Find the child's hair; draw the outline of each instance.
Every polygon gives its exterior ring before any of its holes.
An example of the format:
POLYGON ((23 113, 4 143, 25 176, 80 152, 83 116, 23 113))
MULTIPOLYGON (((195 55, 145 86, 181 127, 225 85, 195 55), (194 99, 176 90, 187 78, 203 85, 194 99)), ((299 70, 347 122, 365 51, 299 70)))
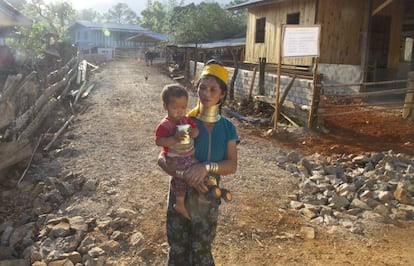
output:
POLYGON ((188 93, 186 89, 182 86, 179 84, 168 84, 170 85, 166 85, 162 90, 161 95, 161 99, 164 104, 167 105, 169 104, 171 96, 172 97, 186 97, 188 100, 188 93))

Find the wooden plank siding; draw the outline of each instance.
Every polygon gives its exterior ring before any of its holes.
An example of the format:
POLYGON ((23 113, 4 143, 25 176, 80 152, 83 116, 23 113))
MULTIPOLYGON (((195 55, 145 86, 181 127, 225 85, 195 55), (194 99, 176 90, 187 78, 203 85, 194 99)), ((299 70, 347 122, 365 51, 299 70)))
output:
POLYGON ((403 0, 394 0, 391 5, 390 9, 392 13, 390 36, 389 46, 388 63, 387 68, 396 70, 399 66, 400 61, 403 61, 403 58, 401 58, 401 50, 403 46, 403 42, 402 31, 404 15, 404 4, 403 0))
MULTIPOLYGON (((300 12, 300 24, 315 24, 315 13, 316 7, 315 0, 293 0, 274 4, 249 8, 248 13, 246 40, 246 53, 245 57, 247 62, 254 63, 258 63, 260 57, 265 57, 267 63, 276 64, 278 63, 278 46, 279 24, 286 24, 286 15, 293 13, 300 12), (255 43, 255 32, 256 20, 263 17, 266 17, 265 36, 265 43, 255 43)), ((312 59, 284 59, 282 63, 290 65, 299 65, 308 66, 312 64, 312 59)))
MULTIPOLYGON (((333 65, 337 64, 341 65, 360 66, 364 69, 366 62, 361 62, 368 57, 368 63, 392 70, 398 69, 403 55, 404 40, 402 32, 405 13, 404 7, 412 0, 394 0, 388 3, 384 0, 372 0, 372 8, 370 13, 368 10, 369 0, 291 0, 259 5, 253 5, 248 8, 248 13, 246 37, 246 50, 245 59, 247 63, 259 64, 259 58, 266 58, 266 63, 278 65, 278 49, 280 24, 286 24, 287 14, 300 13, 299 24, 307 25, 320 24, 321 26, 319 63, 333 65), (256 25, 256 19, 266 18, 264 43, 255 43, 256 25), (366 28, 368 18, 373 23, 370 30, 366 28), (369 44, 369 52, 363 47, 369 44), (370 32, 370 36, 366 37, 365 32, 370 32), (372 16, 374 10, 379 11, 372 16)), ((283 65, 306 66, 312 66, 313 58, 303 58, 289 59, 285 58, 282 62, 283 65)))
POLYGON ((365 9, 365 1, 359 0, 335 1, 329 0, 319 0, 318 7, 317 23, 321 25, 321 44, 320 48, 321 52, 320 61, 322 63, 335 64, 342 64, 357 65, 361 64, 361 51, 363 26, 365 9))

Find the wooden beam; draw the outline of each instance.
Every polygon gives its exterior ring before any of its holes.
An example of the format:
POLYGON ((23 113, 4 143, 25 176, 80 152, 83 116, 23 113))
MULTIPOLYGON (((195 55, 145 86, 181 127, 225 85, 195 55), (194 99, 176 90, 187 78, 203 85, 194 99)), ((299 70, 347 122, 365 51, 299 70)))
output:
POLYGON ((256 65, 253 69, 253 74, 251 82, 249 89, 248 98, 248 99, 249 104, 252 98, 252 93, 254 86, 255 79, 256 77, 257 68, 256 65))
POLYGON ((376 15, 378 13, 382 10, 387 6, 393 2, 393 0, 387 0, 380 5, 372 12, 372 16, 376 15))
POLYGON ((19 139, 21 140, 10 142, 6 142, 0 143, 0 170, 4 169, 30 157, 32 153, 32 148, 30 143, 28 139, 19 139))

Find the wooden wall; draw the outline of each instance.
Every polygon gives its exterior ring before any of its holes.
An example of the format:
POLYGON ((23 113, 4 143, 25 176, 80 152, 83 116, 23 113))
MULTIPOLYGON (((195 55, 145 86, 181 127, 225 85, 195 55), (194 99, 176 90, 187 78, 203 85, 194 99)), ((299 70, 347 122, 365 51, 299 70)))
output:
MULTIPOLYGON (((320 49, 320 63, 331 64, 361 65, 363 41, 363 33, 369 29, 364 29, 364 20, 366 15, 367 1, 363 0, 292 0, 262 6, 253 6, 248 9, 248 14, 246 40, 246 49, 245 60, 249 63, 258 63, 260 57, 265 57, 267 62, 273 64, 277 64, 279 51, 278 48, 279 24, 286 24, 286 18, 287 14, 300 12, 300 24, 321 24, 320 49), (255 43, 255 28, 256 20, 263 17, 267 18, 266 19, 265 43, 255 43)), ((401 36, 404 11, 404 0, 394 0, 375 16, 391 16, 391 21, 388 49, 387 68, 392 69, 397 68, 400 61, 402 42, 401 36)), ((283 59, 282 64, 302 66, 308 66, 312 65, 312 59, 283 59)), ((384 0, 373 0, 373 10, 385 3, 384 0)))
MULTIPOLYGON (((361 42, 365 5, 365 1, 361 0, 349 0, 345 1, 329 0, 292 0, 269 5, 249 8, 249 13, 247 25, 246 46, 246 61, 257 63, 260 57, 266 57, 268 63, 278 63, 278 37, 279 25, 286 23, 286 15, 291 13, 300 12, 300 24, 321 24, 321 36, 320 49, 321 53, 320 62, 332 64, 349 64, 356 65, 360 64, 361 52, 361 42), (255 44, 255 24, 257 18, 266 17, 266 32, 265 43, 261 44, 255 44)), ((312 64, 312 59, 283 59, 282 64, 308 66, 312 64)))
MULTIPOLYGON (((278 50, 278 33, 280 24, 285 24, 287 14, 300 12, 300 24, 315 24, 315 11, 316 7, 315 0, 292 0, 274 4, 263 6, 249 8, 248 15, 246 41, 246 53, 245 57, 247 62, 252 63, 258 63, 260 57, 266 57, 267 63, 277 64, 279 51, 278 50), (265 43, 255 43, 255 28, 256 20, 263 17, 266 17, 266 24, 265 43)), ((303 65, 308 66, 312 64, 312 59, 286 59, 281 63, 285 64, 296 65, 303 65)))
POLYGON ((331 1, 333 0, 319 0, 316 23, 321 24, 321 52, 320 63, 360 65, 361 63, 361 50, 363 26, 365 9, 365 1, 361 0, 331 1))
POLYGON ((401 52, 403 45, 402 31, 404 14, 404 0, 394 0, 390 7, 392 14, 390 37, 389 47, 388 62, 387 69, 398 69, 399 64, 401 60, 401 52))

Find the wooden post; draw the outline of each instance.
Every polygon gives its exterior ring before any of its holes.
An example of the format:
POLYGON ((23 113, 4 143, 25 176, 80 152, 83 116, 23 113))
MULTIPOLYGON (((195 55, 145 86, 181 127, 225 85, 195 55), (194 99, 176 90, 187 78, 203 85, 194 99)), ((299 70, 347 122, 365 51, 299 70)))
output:
POLYGON ((254 67, 253 70, 253 74, 249 90, 248 97, 248 102, 250 103, 252 99, 252 93, 253 89, 256 76, 257 68, 258 67, 254 67))
POLYGON ((276 94, 275 105, 274 122, 274 126, 273 130, 277 133, 277 129, 278 125, 277 125, 279 118, 281 105, 279 104, 280 94, 281 74, 281 70, 282 62, 281 64, 282 58, 282 23, 279 27, 278 48, 278 58, 277 77, 276 94))
POLYGON ((278 105, 279 105, 279 109, 280 111, 288 94, 293 85, 294 82, 296 78, 296 74, 295 76, 294 74, 291 80, 288 84, 284 89, 282 96, 280 97, 278 105))
POLYGON ((315 129, 316 127, 317 116, 318 108, 320 100, 320 87, 318 86, 319 80, 317 73, 319 59, 317 56, 315 59, 315 65, 313 73, 313 84, 312 93, 311 106, 309 111, 308 124, 308 128, 315 129))
MULTIPOLYGON (((363 24, 362 34, 361 53, 361 60, 362 78, 362 82, 366 82, 367 80, 367 75, 369 60, 369 56, 370 36, 371 18, 372 0, 366 0, 363 24)), ((360 91, 361 92, 366 90, 365 86, 361 86, 360 91)))
POLYGON ((405 101, 402 113, 402 118, 410 120, 408 121, 414 122, 414 103, 413 105, 414 99, 414 71, 412 71, 408 73, 408 79, 407 90, 408 90, 406 94, 405 101))
POLYGON ((266 58, 259 57, 259 95, 264 95, 264 86, 265 72, 266 58))

